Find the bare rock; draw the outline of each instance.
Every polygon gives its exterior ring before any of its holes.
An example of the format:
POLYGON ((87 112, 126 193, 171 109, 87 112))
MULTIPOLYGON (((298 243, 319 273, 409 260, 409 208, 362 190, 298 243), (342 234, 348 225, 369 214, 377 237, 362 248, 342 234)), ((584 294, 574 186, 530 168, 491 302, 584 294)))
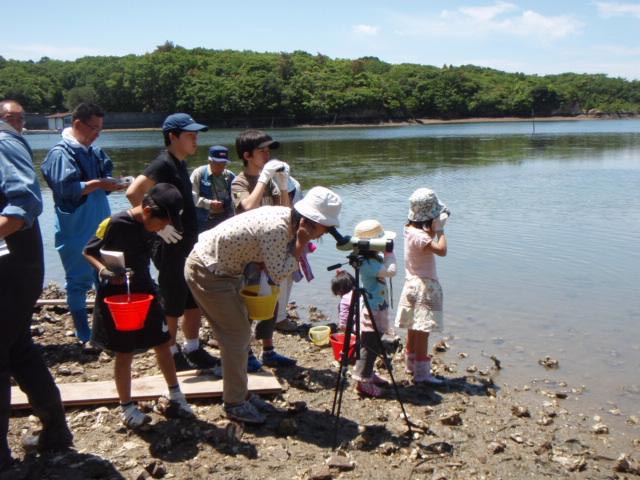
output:
POLYGON ((309 472, 307 476, 308 480, 332 480, 333 476, 328 465, 323 465, 321 466, 312 468, 309 472))
POLYGON ((488 451, 493 454, 498 454, 504 452, 506 448, 506 444, 502 441, 493 441, 488 444, 488 451))
POLYGON ((609 432, 609 427, 603 423, 596 423, 596 424, 592 426, 591 431, 592 433, 597 434, 608 434, 609 432))
POLYGON ((355 466, 355 462, 349 458, 349 457, 337 454, 335 454, 327 459, 327 463, 328 467, 332 468, 336 468, 342 471, 354 470, 355 466))
POLYGON ((440 422, 445 425, 452 426, 457 426, 462 425, 463 421, 460 412, 454 411, 446 412, 440 416, 440 422))
POLYGON ((502 369, 501 365, 501 361, 494 355, 491 355, 490 358, 494 363, 494 365, 497 370, 501 370, 502 369))
POLYGON ((553 422, 553 418, 549 416, 545 415, 542 415, 536 422, 537 424, 543 426, 548 426, 552 424, 553 422))
POLYGON ((623 453, 617 460, 614 466, 614 471, 621 473, 628 473, 636 475, 640 475, 640 467, 637 462, 636 462, 623 453))
POLYGON ((627 423, 633 425, 639 425, 640 423, 640 416, 635 415, 631 415, 627 420, 627 423))
POLYGON ((447 351, 451 348, 450 347, 444 340, 441 340, 435 344, 432 350, 436 353, 442 353, 447 351))
POLYGON ((573 457, 561 455, 553 455, 551 459, 555 462, 561 465, 571 472, 581 471, 585 470, 587 465, 585 460, 583 456, 573 457))
POLYGON ((531 415, 529 411, 526 407, 518 405, 514 405, 513 407, 512 405, 511 411, 513 415, 519 418, 527 418, 531 417, 531 415))
POLYGON ((427 444, 421 444, 421 446, 425 451, 436 454, 441 455, 448 455, 452 454, 454 449, 453 445, 447 442, 439 441, 440 442, 435 442, 427 444))
POLYGON ((559 367, 559 361, 550 357, 551 356, 547 356, 543 359, 539 359, 538 363, 548 369, 558 369, 559 367))
POLYGON ((144 467, 145 471, 149 473, 152 478, 156 479, 163 478, 167 473, 166 467, 164 466, 162 462, 158 461, 154 461, 144 467))

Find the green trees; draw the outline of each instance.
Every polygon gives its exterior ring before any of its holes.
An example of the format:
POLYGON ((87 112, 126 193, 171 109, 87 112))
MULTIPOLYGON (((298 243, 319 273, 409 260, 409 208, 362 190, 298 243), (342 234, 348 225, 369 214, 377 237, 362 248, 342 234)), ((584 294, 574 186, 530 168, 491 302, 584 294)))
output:
POLYGON ((598 75, 573 74, 541 76, 510 73, 470 65, 437 67, 412 64, 391 65, 372 56, 355 59, 331 59, 321 54, 314 55, 299 51, 288 53, 258 53, 249 51, 186 49, 167 41, 152 53, 119 57, 85 57, 72 62, 52 60, 46 57, 37 62, 8 60, 0 56, 0 97, 15 97, 31 112, 51 113, 70 109, 80 101, 95 101, 111 112, 157 112, 188 111, 203 121, 224 125, 239 123, 272 123, 345 122, 363 120, 402 120, 424 117, 457 118, 484 116, 574 114, 595 109, 604 112, 640 113, 640 82, 598 75))

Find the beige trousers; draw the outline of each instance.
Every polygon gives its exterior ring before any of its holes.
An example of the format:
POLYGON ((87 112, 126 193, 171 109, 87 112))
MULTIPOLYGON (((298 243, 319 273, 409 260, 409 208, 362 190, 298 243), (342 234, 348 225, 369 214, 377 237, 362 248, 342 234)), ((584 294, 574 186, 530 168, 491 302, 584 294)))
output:
POLYGON ((204 267, 196 253, 192 251, 185 263, 185 279, 199 307, 211 326, 218 342, 221 355, 223 375, 223 401, 227 404, 236 404, 245 401, 248 395, 247 378, 247 353, 251 338, 251 327, 245 305, 240 296, 241 277, 219 276, 204 267))

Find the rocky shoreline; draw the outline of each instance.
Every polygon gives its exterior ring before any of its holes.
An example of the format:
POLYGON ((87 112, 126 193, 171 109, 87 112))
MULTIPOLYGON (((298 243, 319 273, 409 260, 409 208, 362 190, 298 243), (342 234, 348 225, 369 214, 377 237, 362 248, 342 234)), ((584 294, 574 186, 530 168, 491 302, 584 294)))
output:
MULTIPOLYGON (((500 382, 501 360, 489 352, 463 352, 456 348, 455 339, 434 344, 434 369, 448 380, 445 386, 437 389, 411 384, 401 365, 402 345, 398 338, 387 342, 401 399, 413 426, 410 433, 392 388, 383 399, 365 399, 358 397, 351 381, 344 389, 337 450, 333 451, 334 421, 331 412, 338 368, 330 347, 320 348, 306 340, 309 324, 290 334, 276 334, 275 342, 280 350, 298 359, 298 366, 275 371, 284 392, 270 400, 278 409, 262 427, 245 427, 225 420, 219 399, 193 401, 197 420, 168 419, 158 413, 162 402, 144 402, 154 421, 144 431, 130 431, 121 426, 116 405, 67 409, 67 417, 75 437, 75 450, 61 454, 39 455, 23 452, 19 442, 24 434, 38 427, 38 420, 27 411, 15 411, 10 424, 10 445, 19 461, 11 470, 0 474, 0 479, 137 479, 160 478, 188 479, 287 478, 295 479, 368 478, 432 479, 555 478, 608 479, 640 478, 640 415, 624 415, 612 406, 595 416, 582 413, 584 387, 545 377, 545 373, 562 366, 552 357, 540 358, 540 378, 522 378, 517 387, 500 382), (625 429, 614 426, 624 421, 625 429)), ((46 305, 36 309, 32 331, 35 341, 41 345, 47 362, 57 382, 86 382, 112 379, 113 359, 108 353, 82 350, 73 337, 71 320, 63 305, 46 305)), ((134 376, 159 374, 153 354, 149 353, 135 357, 134 376)), ((205 326, 201 334, 211 352, 216 354, 215 341, 205 326)), ((61 290, 50 286, 42 298, 60 298, 61 290)), ((324 321, 323 313, 309 307, 310 321, 324 321)), ((297 309, 291 304, 290 315, 297 316, 297 309)))

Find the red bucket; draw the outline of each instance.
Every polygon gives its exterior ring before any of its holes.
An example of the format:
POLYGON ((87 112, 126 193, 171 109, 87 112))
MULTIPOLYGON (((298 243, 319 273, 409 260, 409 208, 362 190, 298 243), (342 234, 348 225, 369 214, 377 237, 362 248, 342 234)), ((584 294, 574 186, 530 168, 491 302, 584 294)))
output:
MULTIPOLYGON (((335 333, 330 335, 330 342, 332 347, 335 360, 339 362, 341 359, 341 355, 343 350, 344 344, 344 333, 335 333)), ((350 358, 350 363, 354 363, 355 351, 355 346, 356 340, 355 335, 352 334, 350 338, 350 346, 348 354, 349 360, 350 358)))
POLYGON ((104 299, 112 315, 115 324, 116 330, 123 331, 130 331, 139 330, 143 328, 150 306, 154 296, 150 294, 139 293, 135 293, 129 295, 125 294, 109 296, 104 299))

